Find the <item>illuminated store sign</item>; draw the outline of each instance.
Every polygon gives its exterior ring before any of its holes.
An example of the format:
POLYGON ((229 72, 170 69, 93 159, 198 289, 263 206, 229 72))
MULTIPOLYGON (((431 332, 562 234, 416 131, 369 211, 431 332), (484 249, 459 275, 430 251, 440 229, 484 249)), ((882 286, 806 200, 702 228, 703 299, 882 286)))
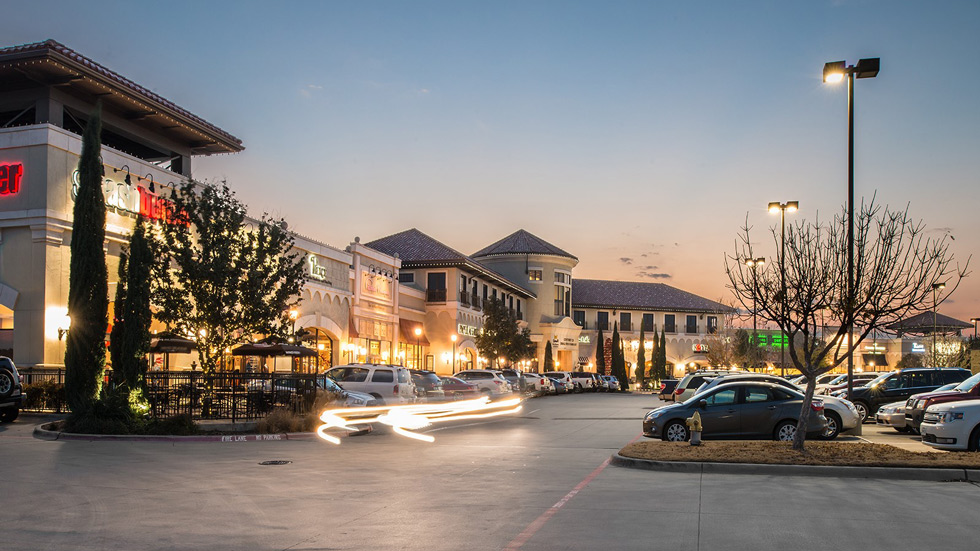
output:
POLYGON ((591 342, 590 336, 586 335, 581 335, 578 340, 579 340, 579 343, 588 344, 592 343, 591 342))
POLYGON ((321 281, 326 281, 328 273, 327 267, 319 264, 316 255, 310 254, 308 258, 309 268, 309 274, 311 278, 321 281))
POLYGON ((19 163, 11 163, 9 164, 0 164, 0 195, 9 195, 16 194, 19 190, 23 172, 23 164, 19 163))
POLYGON ((381 273, 372 273, 366 270, 362 270, 361 275, 361 289, 364 294, 382 298, 387 300, 391 300, 391 291, 392 281, 381 273))
MULTIPOLYGON (((156 194, 141 186, 134 186, 121 182, 116 182, 108 178, 103 178, 103 192, 107 208, 113 209, 118 213, 134 217, 141 214, 145 217, 154 220, 166 221, 173 210, 173 203, 160 197, 156 194)), ((80 183, 78 170, 72 173, 72 181, 71 196, 73 201, 77 199, 77 193, 80 183)))
POLYGON ((473 337, 476 337, 478 329, 473 326, 462 324, 458 324, 457 332, 462 335, 473 337))
POLYGON ((913 343, 912 348, 912 352, 915 353, 924 353, 926 352, 925 347, 922 343, 913 343))
POLYGON ((693 352, 702 353, 707 353, 708 351, 708 346, 704 344, 693 344, 692 346, 692 350, 693 352))

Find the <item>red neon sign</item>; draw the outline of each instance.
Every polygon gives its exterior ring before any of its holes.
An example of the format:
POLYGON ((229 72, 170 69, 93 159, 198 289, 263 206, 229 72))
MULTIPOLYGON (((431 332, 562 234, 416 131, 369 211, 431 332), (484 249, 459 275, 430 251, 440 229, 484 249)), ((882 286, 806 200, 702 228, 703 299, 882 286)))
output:
POLYGON ((12 163, 10 164, 0 164, 0 195, 7 195, 16 194, 20 188, 20 183, 23 173, 23 163, 12 163))

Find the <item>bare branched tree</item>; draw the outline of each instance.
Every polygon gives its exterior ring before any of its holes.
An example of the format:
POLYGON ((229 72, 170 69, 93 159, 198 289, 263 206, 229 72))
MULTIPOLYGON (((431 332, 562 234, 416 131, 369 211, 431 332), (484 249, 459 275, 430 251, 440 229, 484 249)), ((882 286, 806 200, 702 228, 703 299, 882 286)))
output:
MULTIPOLYGON (((808 381, 793 448, 803 452, 808 419, 817 377, 841 364, 850 353, 854 353, 869 334, 899 320, 930 310, 933 306, 933 284, 946 283, 942 300, 955 291, 967 271, 969 258, 963 266, 955 265, 946 235, 936 238, 927 237, 924 223, 910 219, 907 209, 894 211, 876 204, 873 198, 868 205, 862 204, 855 217, 853 294, 847 295, 847 217, 845 209, 829 223, 799 221, 788 226, 785 239, 784 269, 777 260, 753 270, 742 260, 755 257, 749 223, 744 224, 736 241, 734 256, 726 258, 725 267, 735 299, 746 308, 755 307, 760 318, 773 322, 787 335, 786 344, 792 364, 808 381), (782 268, 785 272, 785 290, 781 278, 782 268), (853 325, 853 338, 849 338, 848 328, 853 325), (834 330, 825 334, 827 326, 834 330)), ((770 231, 778 252, 781 242, 780 231, 774 226, 770 231)))

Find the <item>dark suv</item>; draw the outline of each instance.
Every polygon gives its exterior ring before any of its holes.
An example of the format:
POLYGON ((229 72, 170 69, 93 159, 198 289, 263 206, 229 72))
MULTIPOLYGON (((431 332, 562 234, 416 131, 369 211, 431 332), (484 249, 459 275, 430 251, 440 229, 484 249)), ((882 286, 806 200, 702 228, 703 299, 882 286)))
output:
POLYGON ((445 399, 445 394, 443 388, 443 381, 438 375, 431 371, 410 369, 411 377, 416 389, 416 392, 419 396, 431 401, 445 399))
POLYGON ((18 417, 23 398, 22 380, 13 362, 10 358, 4 356, 0 356, 0 422, 7 423, 14 421, 18 417))
POLYGON ((875 413, 881 405, 893 402, 903 401, 915 394, 930 392, 946 384, 962 382, 972 375, 970 371, 962 368, 910 368, 891 373, 883 374, 863 387, 854 388, 850 401, 854 403, 863 422, 868 419, 874 420, 875 413))

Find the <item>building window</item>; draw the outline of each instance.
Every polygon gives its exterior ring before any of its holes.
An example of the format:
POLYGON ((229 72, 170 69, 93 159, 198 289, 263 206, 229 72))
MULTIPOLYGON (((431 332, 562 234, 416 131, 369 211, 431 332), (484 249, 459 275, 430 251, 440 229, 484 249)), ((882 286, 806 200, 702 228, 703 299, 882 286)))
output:
POLYGON ((400 283, 406 283, 404 284, 414 283, 415 279, 414 278, 414 272, 401 272, 398 277, 400 283))
POLYGON ((571 289, 564 285, 559 285, 555 284, 555 305, 554 316, 570 316, 570 303, 571 289))
POLYGON ((654 331, 654 314, 648 314, 644 313, 642 319, 642 326, 644 331, 654 331))
POLYGON ((686 318, 686 333, 693 334, 698 332, 697 317, 696 315, 687 315, 686 318))
POLYGON ((574 310, 573 313, 573 320, 575 324, 579 326, 584 328, 585 324, 585 311, 581 310, 574 310))
POLYGON ((597 329, 602 330, 609 330, 608 322, 609 312, 597 312, 597 329))
POLYGON ((446 272, 431 272, 427 274, 427 287, 426 291, 427 295, 427 302, 446 302, 446 272))
POLYGON ((529 281, 541 281, 543 274, 543 270, 539 269, 530 269, 528 272, 529 281))
POLYGON ((666 314, 664 317, 664 328, 665 332, 670 333, 676 333, 675 320, 675 315, 671 314, 666 314))
POLYGON ((717 333, 718 328, 717 327, 717 316, 709 316, 707 319, 707 334, 713 334, 717 333))
POLYGON ((627 312, 620 312, 620 331, 632 331, 631 324, 631 314, 627 312))
POLYGON ((485 303, 488 299, 488 287, 485 283, 483 286, 483 299, 485 303))

